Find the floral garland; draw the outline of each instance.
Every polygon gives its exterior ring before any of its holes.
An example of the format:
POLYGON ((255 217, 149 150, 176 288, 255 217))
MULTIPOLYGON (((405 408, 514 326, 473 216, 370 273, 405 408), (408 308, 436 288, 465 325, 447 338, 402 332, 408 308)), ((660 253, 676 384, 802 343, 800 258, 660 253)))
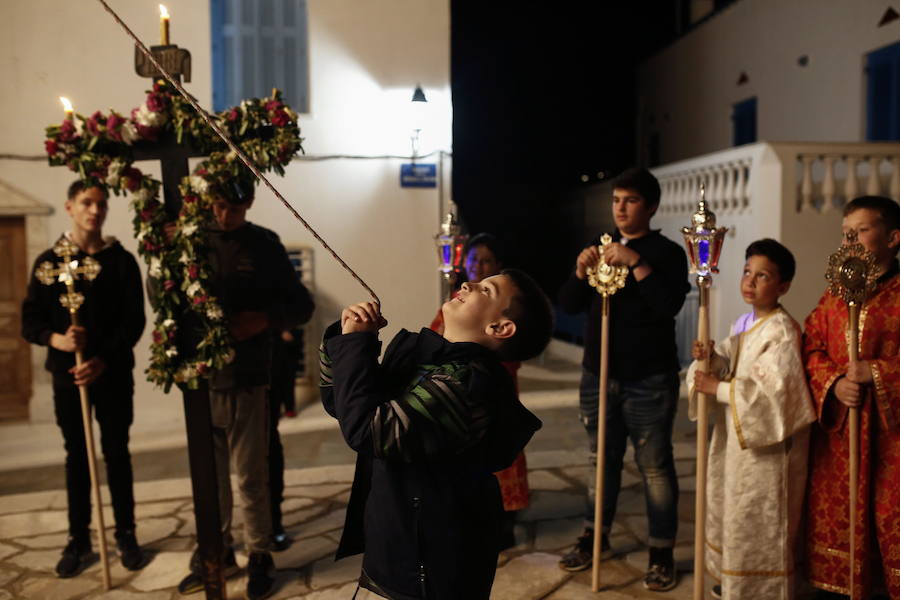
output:
MULTIPOLYGON (((253 175, 186 101, 167 82, 157 80, 141 106, 132 110, 130 119, 111 110, 107 116, 98 111, 89 117, 70 115, 59 125, 47 126, 45 148, 51 165, 67 165, 88 185, 101 187, 115 195, 132 194, 133 222, 139 253, 147 264, 152 281, 150 299, 156 314, 149 367, 146 371, 149 380, 169 390, 173 383, 195 390, 210 370, 221 368, 233 359, 233 342, 224 321, 224 312, 210 290, 211 271, 206 259, 206 230, 213 220, 211 208, 214 197, 235 182, 254 183, 253 175), (133 167, 133 145, 139 142, 153 142, 173 133, 178 144, 188 144, 209 156, 179 186, 184 203, 175 221, 174 234, 166 235, 166 225, 172 221, 160 199, 161 182, 133 167), (182 357, 177 346, 177 317, 191 310, 203 336, 191 358, 182 357)), ((283 103, 280 91, 274 90, 269 98, 244 100, 240 104, 213 117, 261 171, 274 171, 281 176, 294 155, 303 148, 295 111, 283 103)))

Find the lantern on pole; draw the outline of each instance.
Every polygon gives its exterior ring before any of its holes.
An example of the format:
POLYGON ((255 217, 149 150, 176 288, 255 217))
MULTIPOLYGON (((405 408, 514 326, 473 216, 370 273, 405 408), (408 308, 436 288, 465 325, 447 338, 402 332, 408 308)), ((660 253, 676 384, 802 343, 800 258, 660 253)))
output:
MULTIPOLYGON (((686 248, 690 262, 690 273, 697 275, 697 284, 699 292, 698 339, 704 348, 709 347, 709 290, 711 286, 713 273, 718 273, 718 262, 727 228, 717 227, 715 215, 707 209, 705 198, 705 186, 701 184, 697 211, 692 216, 690 226, 682 229, 686 248)), ((697 465, 696 474, 695 527, 694 578, 693 600, 703 600, 705 564, 706 481, 707 477, 708 442, 708 395, 698 392, 697 446, 696 455, 697 465)), ((704 372, 709 372, 709 360, 708 356, 700 362, 699 369, 704 372)))
POLYGON ((452 213, 447 213, 438 234, 434 237, 438 255, 439 266, 438 268, 442 275, 442 281, 446 288, 445 297, 449 294, 458 279, 459 273, 463 270, 464 250, 468 236, 461 233, 461 228, 452 213))

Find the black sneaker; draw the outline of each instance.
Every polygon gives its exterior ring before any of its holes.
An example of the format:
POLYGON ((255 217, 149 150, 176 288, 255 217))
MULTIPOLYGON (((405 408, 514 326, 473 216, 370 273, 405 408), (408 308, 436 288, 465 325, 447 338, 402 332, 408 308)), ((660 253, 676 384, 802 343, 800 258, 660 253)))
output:
MULTIPOLYGON (((590 529, 585 529, 583 534, 577 539, 573 550, 563 556, 558 563, 563 570, 574 572, 585 570, 592 566, 593 558, 594 530, 590 529)), ((601 541, 601 553, 600 558, 604 560, 614 557, 614 553, 612 552, 609 540, 607 534, 602 534, 601 541)))
POLYGON ((677 585, 677 574, 674 565, 673 553, 671 548, 659 548, 649 547, 649 564, 647 572, 644 579, 644 587, 649 590, 659 592, 671 590, 677 585))
POLYGON ((272 575, 274 568, 274 563, 271 555, 267 552, 252 552, 249 557, 247 568, 247 585, 246 596, 247 600, 261 600, 270 596, 274 590, 274 585, 275 581, 272 575))
POLYGON ((117 547, 123 567, 131 571, 139 570, 143 566, 144 560, 144 555, 136 540, 135 535, 133 531, 127 531, 116 534, 117 547))
POLYGON ((64 549, 61 557, 56 566, 56 573, 59 578, 69 578, 77 575, 89 564, 92 554, 90 541, 86 540, 69 537, 67 545, 64 549))
MULTIPOLYGON (((199 554, 199 549, 195 549, 191 557, 189 565, 190 573, 182 579, 178 586, 179 595, 188 595, 199 592, 204 590, 204 571, 199 554)), ((223 564, 224 576, 227 578, 237 574, 240 570, 236 562, 234 549, 230 547, 226 549, 223 564)))
POLYGON ((292 544, 293 540, 287 532, 282 529, 278 532, 272 534, 272 547, 274 551, 281 552, 289 548, 292 544))

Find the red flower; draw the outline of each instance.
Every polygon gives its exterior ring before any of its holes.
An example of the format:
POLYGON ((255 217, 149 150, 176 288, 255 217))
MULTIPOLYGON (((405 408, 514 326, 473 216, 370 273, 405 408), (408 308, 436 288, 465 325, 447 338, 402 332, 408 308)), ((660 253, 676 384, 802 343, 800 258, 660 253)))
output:
POLYGON ((227 116, 228 121, 233 121, 237 120, 239 113, 237 109, 238 108, 232 108, 229 112, 227 116))
POLYGON ((145 251, 150 252, 156 252, 160 247, 149 240, 145 240, 143 244, 145 251))
POLYGON ((158 331, 154 330, 153 333, 153 339, 154 343, 158 344, 162 342, 163 338, 162 334, 158 331))
POLYGON ((195 263, 188 266, 188 275, 190 279, 197 279, 199 274, 199 266, 195 263))
POLYGON ((175 282, 172 280, 165 280, 163 283, 163 287, 165 291, 172 291, 176 286, 175 282))
POLYGON ((193 195, 188 195, 183 197, 183 203, 187 204, 191 204, 197 201, 198 200, 197 196, 193 195))
POLYGON ((290 118, 284 110, 278 110, 273 112, 270 118, 272 124, 278 127, 284 127, 290 123, 290 118))
POLYGON ((140 216, 142 221, 147 222, 151 221, 154 215, 154 209, 146 208, 140 212, 140 216))
POLYGON ((101 132, 100 128, 103 117, 99 110, 90 116, 85 123, 86 129, 94 136, 99 136, 101 132))
POLYGON ((207 363, 199 363, 196 369, 198 374, 202 375, 206 374, 209 370, 209 367, 205 364, 207 363))
POLYGON ((127 167, 124 172, 124 183, 127 189, 132 192, 136 191, 140 186, 141 180, 143 176, 142 172, 136 168, 132 167, 127 167))
POLYGON ((282 104, 279 100, 273 99, 266 103, 263 107, 268 111, 274 111, 280 108, 282 104))
POLYGON ((52 156, 56 154, 59 150, 59 146, 55 140, 45 140, 45 150, 48 155, 52 156))
POLYGON ((65 142, 73 140, 76 136, 76 133, 74 123, 72 119, 65 119, 62 123, 60 129, 59 140, 65 142))
POLYGON ((160 112, 165 109, 166 103, 166 99, 163 95, 155 93, 151 93, 147 95, 146 103, 147 107, 150 111, 155 112, 160 112))
POLYGON ((122 141, 120 129, 126 120, 114 113, 111 113, 106 122, 108 136, 112 139, 118 141, 122 141))
POLYGON ((200 305, 207 301, 208 297, 207 295, 198 295, 200 296, 195 296, 193 299, 193 303, 195 306, 200 305))

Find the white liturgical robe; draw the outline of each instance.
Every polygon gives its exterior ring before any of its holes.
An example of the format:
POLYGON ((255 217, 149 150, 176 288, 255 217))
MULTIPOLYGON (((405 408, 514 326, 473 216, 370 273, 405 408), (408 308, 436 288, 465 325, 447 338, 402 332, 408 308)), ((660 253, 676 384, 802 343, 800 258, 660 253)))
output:
MULTIPOLYGON (((706 564, 708 572, 721 584, 723 599, 786 600, 794 597, 795 566, 806 480, 809 426, 816 418, 801 358, 801 329, 788 313, 779 307, 741 333, 748 320, 746 315, 737 320, 730 337, 718 344, 710 362, 710 372, 720 379, 715 401, 709 403, 714 427, 710 444, 707 485, 706 564)), ((688 372, 691 419, 695 419, 697 404, 692 382, 698 364, 695 360, 688 372)))

